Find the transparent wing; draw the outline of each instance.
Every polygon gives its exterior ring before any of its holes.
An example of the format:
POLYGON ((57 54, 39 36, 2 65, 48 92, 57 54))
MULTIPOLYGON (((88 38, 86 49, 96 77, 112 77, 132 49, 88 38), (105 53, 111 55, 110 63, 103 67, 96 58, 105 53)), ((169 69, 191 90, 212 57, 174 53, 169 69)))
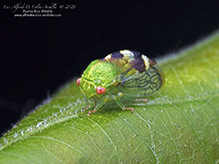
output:
POLYGON ((121 81, 118 85, 118 89, 125 95, 129 97, 134 97, 132 98, 141 97, 146 97, 146 96, 154 93, 160 89, 164 83, 164 75, 160 67, 156 64, 156 65, 141 73, 137 71, 134 71, 130 76, 130 73, 129 73, 133 68, 130 69, 121 75, 121 81))

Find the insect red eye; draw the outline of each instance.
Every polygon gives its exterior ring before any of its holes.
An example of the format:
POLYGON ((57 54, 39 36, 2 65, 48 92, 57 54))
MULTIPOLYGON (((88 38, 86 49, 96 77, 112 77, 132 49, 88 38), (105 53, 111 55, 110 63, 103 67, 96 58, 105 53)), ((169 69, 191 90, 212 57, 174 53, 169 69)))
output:
POLYGON ((102 94, 106 91, 105 88, 101 87, 97 87, 96 90, 97 95, 98 94, 102 94))
POLYGON ((81 79, 82 78, 78 78, 77 81, 77 85, 79 86, 81 79))

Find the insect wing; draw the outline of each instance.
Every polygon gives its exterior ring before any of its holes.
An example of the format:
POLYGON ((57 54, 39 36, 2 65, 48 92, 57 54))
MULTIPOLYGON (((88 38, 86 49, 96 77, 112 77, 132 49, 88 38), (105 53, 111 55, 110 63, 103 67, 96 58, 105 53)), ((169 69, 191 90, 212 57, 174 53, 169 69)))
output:
POLYGON ((164 75, 160 67, 157 64, 152 67, 141 73, 138 71, 133 71, 134 68, 133 67, 121 74, 121 81, 118 85, 118 89, 125 95, 132 98, 136 98, 137 97, 142 98, 146 97, 146 96, 154 93, 160 89, 163 86, 164 82, 164 75), (134 72, 131 74, 130 76, 130 72, 134 72))

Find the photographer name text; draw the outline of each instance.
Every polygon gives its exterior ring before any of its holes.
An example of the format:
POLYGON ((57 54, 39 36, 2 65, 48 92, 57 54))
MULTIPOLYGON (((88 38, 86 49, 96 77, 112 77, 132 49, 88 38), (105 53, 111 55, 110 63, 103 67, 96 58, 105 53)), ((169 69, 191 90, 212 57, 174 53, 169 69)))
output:
POLYGON ((8 9, 12 10, 13 13, 19 10, 22 10, 27 12, 27 10, 41 10, 41 11, 61 9, 75 9, 76 7, 76 5, 74 4, 56 4, 58 3, 44 4, 44 5, 40 3, 36 4, 32 4, 32 5, 25 3, 17 3, 17 4, 10 6, 6 4, 3 7, 3 9, 8 9))

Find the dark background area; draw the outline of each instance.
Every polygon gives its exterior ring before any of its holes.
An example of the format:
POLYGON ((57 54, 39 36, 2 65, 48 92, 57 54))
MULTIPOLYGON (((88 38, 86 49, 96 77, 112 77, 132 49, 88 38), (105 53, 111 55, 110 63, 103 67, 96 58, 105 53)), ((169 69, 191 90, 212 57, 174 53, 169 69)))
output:
MULTIPOLYGON (((13 13, 12 10, 2 9, 5 4, 12 6, 18 3, 25 3, 22 1, 17 1, 7 1, 1 5, 0 14, 0 97, 0 136, 9 129, 37 105, 50 95, 62 85, 75 77, 79 77, 83 71, 91 61, 103 57, 112 52, 123 49, 133 49, 142 52, 152 59, 167 53, 173 53, 177 44, 180 43, 176 50, 189 45, 218 29, 219 25, 219 6, 216 0, 212 1, 199 0, 195 1, 166 1, 144 0, 137 1, 123 0, 113 2, 80 0, 81 1, 41 1, 42 5, 54 3, 66 5, 76 5, 75 9, 60 10, 60 9, 53 10, 53 13, 61 13, 62 17, 14 17, 15 13, 22 13, 22 9, 13 13)), ((25 4, 38 4, 40 1, 26 1, 25 4)))

